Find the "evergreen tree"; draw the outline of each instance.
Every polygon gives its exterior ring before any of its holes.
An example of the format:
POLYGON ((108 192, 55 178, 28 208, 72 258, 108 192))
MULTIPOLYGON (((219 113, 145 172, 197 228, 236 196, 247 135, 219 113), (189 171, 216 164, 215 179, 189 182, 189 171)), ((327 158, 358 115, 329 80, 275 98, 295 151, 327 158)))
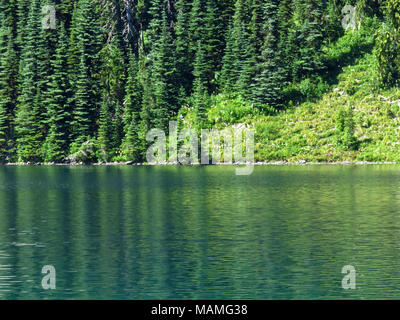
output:
MULTIPOLYGON (((37 99, 39 106, 37 107, 41 110, 43 122, 42 123, 43 138, 44 140, 49 131, 48 123, 48 119, 46 116, 47 107, 46 102, 51 99, 53 94, 51 86, 52 81, 52 77, 54 74, 53 65, 52 61, 54 60, 55 56, 58 37, 57 24, 55 29, 47 29, 42 27, 42 20, 43 18, 42 11, 40 8, 39 14, 40 26, 38 39, 36 44, 37 54, 37 71, 36 69, 37 77, 37 99)), ((41 9, 44 5, 48 5, 48 0, 42 0, 40 4, 41 9)), ((41 154, 45 155, 45 150, 41 150, 41 154)))
POLYGON ((149 129, 156 127, 168 132, 168 122, 176 119, 183 105, 192 105, 196 117, 195 124, 198 128, 208 126, 207 112, 214 96, 223 93, 240 96, 260 109, 279 109, 284 107, 284 94, 289 94, 304 80, 310 84, 325 71, 323 45, 334 46, 334 42, 344 33, 341 23, 343 5, 357 5, 359 14, 372 17, 371 22, 381 19, 382 25, 377 33, 374 52, 381 81, 389 87, 400 83, 399 26, 400 0, 332 0, 328 1, 306 0, 94 0, 0 0, 0 161, 50 161, 59 162, 82 153, 88 145, 99 148, 86 160, 92 160, 95 153, 102 160, 127 160, 142 161, 147 147, 146 134, 149 129), (55 30, 42 28, 43 5, 55 5, 57 20, 55 30))
POLYGON ((71 130, 72 130, 70 139, 74 142, 74 144, 72 152, 81 145, 92 138, 95 132, 94 128, 95 124, 97 109, 97 102, 95 106, 93 104, 96 100, 91 85, 89 69, 87 63, 86 57, 83 54, 80 59, 80 72, 79 72, 76 84, 76 90, 74 98, 73 118, 71 122, 71 130))
MULTIPOLYGON (((71 19, 71 27, 69 30, 68 56, 67 58, 68 62, 68 76, 73 92, 75 89, 75 84, 77 79, 77 75, 79 70, 79 64, 80 62, 78 44, 78 17, 80 13, 79 6, 79 2, 75 2, 75 3, 71 19)), ((70 101, 72 105, 74 96, 72 96, 70 101)))
POLYGON ((102 160, 107 162, 111 160, 115 149, 114 150, 115 145, 113 139, 113 122, 111 116, 112 111, 113 107, 113 104, 110 98, 105 96, 102 102, 100 112, 100 124, 98 134, 98 146, 99 154, 98 158, 102 160))
POLYGON ((179 85, 183 87, 187 96, 191 93, 193 82, 193 52, 191 49, 189 41, 190 41, 190 36, 189 27, 191 7, 191 0, 178 0, 176 5, 177 9, 177 21, 175 30, 176 36, 176 60, 178 76, 179 85))
POLYGON ((54 5, 56 10, 56 13, 57 21, 61 22, 67 32, 69 29, 71 25, 72 20, 72 16, 74 9, 74 4, 77 0, 53 0, 48 2, 49 5, 54 5))
POLYGON ((122 141, 122 121, 121 106, 123 102, 125 94, 125 84, 126 80, 124 60, 123 54, 120 49, 120 43, 117 37, 114 37, 109 44, 105 46, 101 52, 103 66, 101 73, 103 96, 102 104, 100 112, 100 119, 98 139, 100 155, 103 160, 108 161, 115 157, 122 141))
POLYGON ((259 43, 262 38, 260 29, 258 25, 262 15, 260 11, 261 6, 258 2, 259 0, 246 1, 240 0, 236 0, 235 14, 233 20, 233 24, 231 28, 227 42, 221 75, 221 80, 225 91, 239 94, 249 99, 251 96, 251 86, 253 85, 256 69, 257 59, 260 54, 260 49, 261 45, 259 43))
POLYGON ((284 72, 281 63, 281 55, 279 51, 279 31, 278 8, 279 0, 272 0, 264 4, 264 15, 266 19, 265 29, 266 35, 262 49, 262 53, 260 59, 259 69, 253 89, 253 100, 256 107, 262 108, 266 105, 276 108, 282 107, 282 84, 284 77, 284 72))
POLYGON ((4 162, 7 158, 9 150, 8 151, 9 135, 9 128, 8 115, 5 108, 4 107, 0 105, 0 163, 4 162))
POLYGON ((0 33, 0 162, 10 157, 10 149, 13 143, 13 128, 14 114, 17 96, 18 59, 16 55, 14 42, 12 24, 8 23, 7 14, 12 14, 8 11, 0 11, 0 18, 1 22, 0 33))
POLYGON ((176 20, 176 8, 175 4, 176 0, 151 0, 151 6, 149 9, 149 14, 151 18, 149 24, 147 35, 148 40, 146 43, 146 52, 150 53, 154 51, 152 46, 158 43, 162 35, 164 28, 173 37, 174 28, 176 20))
POLYGON ((192 6, 190 14, 189 26, 190 38, 190 47, 193 53, 196 51, 196 46, 198 41, 202 39, 204 32, 204 21, 206 10, 206 0, 193 0, 192 6))
POLYGON ((128 161, 140 161, 143 151, 142 147, 143 143, 140 139, 139 136, 140 114, 142 105, 142 89, 139 78, 138 71, 138 63, 136 57, 132 53, 130 60, 130 64, 128 72, 128 77, 126 87, 126 94, 123 114, 124 136, 121 148, 121 154, 123 158, 128 161))
POLYGON ((204 48, 200 40, 199 40, 197 45, 196 58, 194 66, 194 72, 193 72, 195 80, 194 83, 194 91, 193 95, 195 108, 196 120, 197 125, 201 128, 206 119, 206 114, 208 95, 207 85, 208 81, 206 72, 204 71, 207 67, 206 53, 204 48))
POLYGON ((324 2, 316 0, 295 0, 296 9, 298 21, 298 30, 299 58, 296 62, 295 70, 294 74, 297 80, 304 78, 322 70, 324 67, 322 60, 322 46, 324 42, 324 36, 323 32, 324 26, 324 2))
POLYGON ((243 69, 243 51, 247 48, 244 41, 248 35, 247 31, 248 23, 246 20, 248 16, 246 11, 245 0, 236 0, 235 12, 228 36, 223 63, 220 80, 221 87, 227 92, 237 92, 238 87, 237 85, 241 72, 243 69))
POLYGON ((223 51, 225 46, 224 39, 225 36, 222 29, 223 26, 220 15, 221 13, 215 1, 209 0, 194 0, 193 7, 192 6, 190 26, 189 29, 192 35, 191 45, 195 52, 195 61, 199 60, 196 56, 199 52, 198 44, 202 46, 201 50, 204 55, 204 63, 199 69, 199 66, 193 66, 196 71, 197 75, 201 77, 201 82, 206 79, 205 87, 208 94, 215 93, 217 88, 217 81, 216 77, 222 66, 223 51))
POLYGON ((400 82, 400 55, 398 49, 400 45, 400 0, 388 0, 383 8, 386 18, 386 23, 377 31, 376 38, 376 45, 374 53, 377 61, 377 67, 380 80, 384 86, 389 86, 398 85, 400 82))
MULTIPOLYGON (((27 25, 29 13, 29 9, 32 2, 33 1, 27 0, 17 0, 16 5, 16 14, 17 18, 16 27, 16 36, 15 41, 18 48, 21 49, 23 45, 27 31, 27 25)), ((6 2, 9 0, 2 0, 6 2)))
MULTIPOLYGON (((148 68, 146 68, 146 58, 143 54, 139 54, 138 61, 138 80, 142 88, 142 100, 141 104, 140 117, 139 128, 137 129, 139 141, 142 142, 143 150, 146 149, 148 144, 146 140, 146 135, 149 130, 155 128, 152 124, 152 120, 154 121, 152 110, 155 104, 155 100, 153 92, 153 89, 148 68)), ((143 152, 142 157, 146 156, 143 152)))
POLYGON ((41 11, 40 0, 33 0, 30 7, 25 41, 23 45, 21 67, 22 65, 21 76, 21 83, 20 94, 18 98, 18 103, 15 122, 16 128, 15 128, 17 147, 17 159, 20 161, 38 161, 42 160, 41 148, 44 138, 44 125, 43 118, 44 112, 39 89, 39 69, 38 65, 39 57, 39 49, 36 44, 40 43, 41 21, 39 14, 41 11))
POLYGON ((243 61, 240 69, 241 71, 238 82, 238 90, 247 100, 251 100, 252 96, 252 88, 255 82, 258 60, 261 55, 261 51, 264 37, 263 28, 265 24, 263 9, 263 0, 252 0, 249 9, 245 9, 251 17, 248 28, 243 32, 241 40, 243 48, 243 61))
POLYGON ((99 53, 101 49, 101 44, 104 39, 103 29, 100 24, 99 19, 99 8, 93 0, 79 0, 77 4, 75 15, 73 22, 72 29, 75 29, 73 33, 73 41, 77 41, 76 50, 72 53, 75 57, 73 60, 74 65, 79 57, 79 69, 74 71, 71 82, 74 95, 70 102, 73 107, 73 114, 71 138, 74 143, 72 150, 73 153, 83 143, 89 140, 95 136, 96 132, 101 99, 101 91, 100 74, 101 66, 99 53))
POLYGON ((68 103, 68 99, 70 95, 70 90, 67 71, 68 65, 67 60, 68 38, 63 24, 60 29, 56 53, 52 61, 52 68, 53 72, 50 78, 48 93, 48 96, 46 100, 47 110, 47 123, 49 129, 44 146, 45 154, 45 160, 48 161, 61 162, 66 158, 69 144, 69 124, 71 120, 71 111, 68 103))
POLYGON ((151 109, 152 119, 152 125, 156 128, 163 130, 167 130, 169 120, 172 115, 176 115, 178 110, 177 100, 178 94, 178 89, 176 78, 177 77, 176 62, 174 55, 175 49, 173 39, 171 34, 168 30, 168 22, 166 13, 163 13, 163 20, 162 29, 160 37, 153 47, 153 53, 154 61, 151 69, 151 84, 153 89, 154 99, 153 97, 154 104, 151 109))
POLYGON ((280 38, 279 47, 279 51, 281 52, 282 66, 285 72, 286 81, 288 82, 292 80, 293 71, 294 67, 294 57, 298 56, 297 53, 298 48, 296 47, 297 41, 295 40, 296 34, 293 21, 294 11, 293 4, 293 0, 281 0, 279 7, 278 15, 280 23, 279 26, 279 34, 280 38))

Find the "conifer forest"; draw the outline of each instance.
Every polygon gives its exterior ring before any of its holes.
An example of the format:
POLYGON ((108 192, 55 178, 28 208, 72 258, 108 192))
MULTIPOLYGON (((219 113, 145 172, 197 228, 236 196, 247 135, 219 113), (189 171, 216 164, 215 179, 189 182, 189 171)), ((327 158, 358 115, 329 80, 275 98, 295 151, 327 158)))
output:
POLYGON ((400 94, 398 88, 400 77, 400 0, 82 0, 0 0, 0 162, 63 163, 77 161, 88 163, 117 161, 144 162, 147 147, 146 132, 155 127, 168 132, 169 121, 177 121, 180 128, 221 128, 239 124, 256 129, 255 153, 257 161, 332 161, 349 160, 372 161, 399 161, 400 94))

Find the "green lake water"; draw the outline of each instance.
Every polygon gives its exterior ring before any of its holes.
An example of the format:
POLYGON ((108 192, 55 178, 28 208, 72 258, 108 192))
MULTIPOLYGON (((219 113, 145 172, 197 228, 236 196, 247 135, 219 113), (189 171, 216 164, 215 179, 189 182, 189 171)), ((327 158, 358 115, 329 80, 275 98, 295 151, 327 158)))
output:
POLYGON ((0 299, 333 299, 373 299, 400 298, 400 166, 307 166, 257 167, 251 176, 236 176, 234 167, 127 167, 4 167, 0 168, 0 299), (343 290, 341 270, 347 264, 356 268, 356 290, 343 290), (56 270, 56 290, 44 290, 41 285, 44 265, 53 265, 56 270))

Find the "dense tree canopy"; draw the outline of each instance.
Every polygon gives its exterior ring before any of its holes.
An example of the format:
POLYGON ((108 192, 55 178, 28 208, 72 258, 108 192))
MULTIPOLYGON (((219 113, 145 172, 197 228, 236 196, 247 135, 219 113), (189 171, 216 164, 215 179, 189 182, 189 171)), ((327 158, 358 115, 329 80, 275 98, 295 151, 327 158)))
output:
POLYGON ((62 162, 72 157, 88 160, 108 161, 113 160, 142 161, 146 146, 145 136, 148 129, 157 127, 167 132, 169 120, 177 120, 183 107, 192 109, 199 127, 206 120, 212 97, 223 94, 229 97, 244 99, 261 113, 275 112, 302 98, 289 93, 294 84, 305 80, 314 82, 329 76, 331 67, 324 57, 324 46, 335 41, 343 34, 341 9, 347 4, 358 6, 358 15, 379 19, 384 22, 377 33, 375 53, 381 81, 385 85, 396 85, 400 78, 399 31, 400 21, 400 0, 394 0, 166 0, 0 0, 0 161, 43 161, 62 162), (52 12, 41 9, 48 5, 56 7, 55 28, 43 28, 43 20, 52 12))

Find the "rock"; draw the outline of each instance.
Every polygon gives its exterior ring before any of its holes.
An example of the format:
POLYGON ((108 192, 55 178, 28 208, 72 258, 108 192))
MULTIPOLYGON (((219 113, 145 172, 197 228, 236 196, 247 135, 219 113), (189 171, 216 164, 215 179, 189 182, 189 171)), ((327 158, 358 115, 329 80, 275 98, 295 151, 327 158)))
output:
POLYGON ((68 156, 65 160, 65 162, 69 164, 74 165, 77 163, 77 157, 73 155, 68 156))

